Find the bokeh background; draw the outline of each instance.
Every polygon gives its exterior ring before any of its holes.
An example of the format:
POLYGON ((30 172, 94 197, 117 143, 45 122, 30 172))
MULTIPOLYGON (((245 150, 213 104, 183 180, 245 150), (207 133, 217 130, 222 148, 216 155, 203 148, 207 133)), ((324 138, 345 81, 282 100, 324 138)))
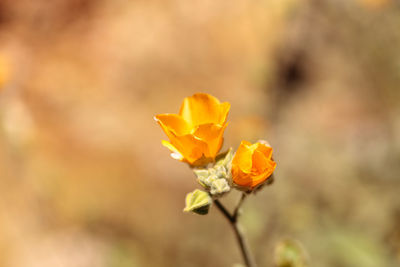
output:
MULTIPOLYGON (((197 92, 209 93, 232 104, 224 147, 237 147, 242 139, 253 141, 264 138, 272 144, 278 164, 275 183, 247 200, 242 219, 251 246, 260 266, 273 266, 274 248, 282 239, 291 238, 300 241, 308 254, 311 266, 328 267, 393 267, 400 264, 400 2, 393 0, 193 0, 51 0, 0 0, 0 267, 21 267, 232 266, 242 260, 232 232, 223 217, 213 208, 207 217, 182 213, 186 193, 198 187, 191 171, 186 165, 172 159, 160 142, 165 136, 153 119, 154 114, 177 112, 183 98, 197 92)), ((222 201, 232 208, 239 195, 232 193, 222 201)))

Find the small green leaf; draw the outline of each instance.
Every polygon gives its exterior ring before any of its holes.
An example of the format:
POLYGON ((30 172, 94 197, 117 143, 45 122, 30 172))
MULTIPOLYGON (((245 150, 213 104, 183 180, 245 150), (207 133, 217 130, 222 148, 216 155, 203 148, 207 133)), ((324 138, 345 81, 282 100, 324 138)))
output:
POLYGON ((212 202, 212 200, 210 196, 207 192, 197 189, 192 192, 187 194, 186 199, 186 206, 184 209, 185 212, 193 212, 198 214, 203 215, 207 214, 210 206, 212 202))

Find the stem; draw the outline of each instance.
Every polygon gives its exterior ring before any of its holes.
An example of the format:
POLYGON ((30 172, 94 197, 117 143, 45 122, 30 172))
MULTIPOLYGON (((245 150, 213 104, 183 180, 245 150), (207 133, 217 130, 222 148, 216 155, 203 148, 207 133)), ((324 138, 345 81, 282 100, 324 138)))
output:
POLYGON ((233 218, 227 210, 217 198, 215 201, 214 199, 214 202, 218 208, 223 214, 226 218, 231 223, 233 222, 233 218))
POLYGON ((240 211, 241 206, 243 203, 247 195, 244 193, 242 193, 241 197, 235 209, 233 214, 233 218, 234 218, 236 222, 237 220, 237 219, 240 214, 241 209, 240 211))
POLYGON ((238 222, 238 217, 240 213, 240 208, 243 202, 246 197, 246 193, 243 193, 240 200, 235 209, 233 214, 232 216, 229 212, 218 199, 213 201, 217 207, 228 221, 233 229, 238 242, 242 253, 243 259, 247 267, 256 267, 256 264, 253 257, 250 252, 249 247, 246 241, 240 226, 238 222))
POLYGON ((240 247, 244 261, 247 267, 256 267, 256 264, 253 257, 250 252, 249 247, 243 235, 243 233, 239 224, 237 222, 232 225, 240 247))

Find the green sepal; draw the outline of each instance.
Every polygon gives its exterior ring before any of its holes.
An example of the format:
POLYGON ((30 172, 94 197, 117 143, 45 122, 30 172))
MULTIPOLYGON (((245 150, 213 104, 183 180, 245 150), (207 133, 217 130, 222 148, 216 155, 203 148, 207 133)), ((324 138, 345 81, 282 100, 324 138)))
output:
POLYGON ((210 196, 207 192, 197 189, 192 192, 187 194, 185 204, 186 202, 186 206, 183 211, 188 212, 193 212, 202 215, 204 215, 208 213, 210 206, 212 202, 212 198, 210 196))
POLYGON ((209 176, 209 173, 207 169, 195 169, 193 170, 195 174, 197 177, 198 178, 205 178, 209 176))
POLYGON ((197 178, 197 180, 201 186, 202 186, 206 189, 207 189, 211 186, 207 183, 207 179, 209 176, 209 171, 206 169, 194 169, 193 171, 195 174, 197 178))
POLYGON ((231 163, 233 156, 232 148, 228 148, 230 149, 226 152, 217 156, 216 161, 215 167, 216 166, 220 166, 229 167, 227 166, 231 163))

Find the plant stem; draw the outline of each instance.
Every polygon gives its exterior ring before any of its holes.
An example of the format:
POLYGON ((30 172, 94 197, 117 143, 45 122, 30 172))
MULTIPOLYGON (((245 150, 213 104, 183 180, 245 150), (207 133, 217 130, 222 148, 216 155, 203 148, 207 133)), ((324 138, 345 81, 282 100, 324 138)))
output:
POLYGON ((244 194, 243 192, 241 198, 234 211, 233 215, 232 216, 229 212, 218 199, 214 200, 214 202, 217 207, 228 221, 233 229, 238 242, 242 253, 243 259, 247 267, 256 267, 256 264, 253 257, 250 252, 249 247, 246 241, 240 226, 238 222, 238 217, 240 213, 240 208, 246 196, 245 192, 244 194))
POLYGON ((240 214, 240 210, 241 206, 243 203, 247 195, 248 194, 242 193, 241 197, 234 211, 233 216, 233 217, 235 220, 235 222, 240 214))

